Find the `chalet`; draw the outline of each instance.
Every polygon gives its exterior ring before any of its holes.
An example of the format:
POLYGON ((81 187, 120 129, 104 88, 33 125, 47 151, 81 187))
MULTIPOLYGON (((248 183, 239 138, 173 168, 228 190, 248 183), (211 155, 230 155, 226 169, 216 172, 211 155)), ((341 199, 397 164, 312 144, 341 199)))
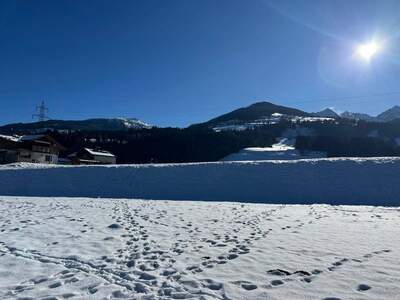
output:
POLYGON ((104 150, 97 149, 83 148, 83 149, 68 156, 72 164, 78 165, 83 164, 115 164, 116 162, 116 156, 109 152, 104 150))
POLYGON ((4 164, 20 162, 36 163, 53 164, 57 164, 58 160, 59 152, 64 149, 63 147, 50 136, 46 135, 35 135, 13 136, 0 135, 0 164, 4 164))

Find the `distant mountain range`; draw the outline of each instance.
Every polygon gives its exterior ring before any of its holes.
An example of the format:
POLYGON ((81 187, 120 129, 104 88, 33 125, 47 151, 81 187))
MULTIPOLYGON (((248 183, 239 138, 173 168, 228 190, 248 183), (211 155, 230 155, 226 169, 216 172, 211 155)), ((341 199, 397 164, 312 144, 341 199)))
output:
POLYGON ((259 125, 270 124, 279 121, 279 118, 285 117, 287 119, 291 119, 294 121, 302 121, 307 122, 316 121, 320 121, 324 119, 343 119, 362 120, 370 122, 390 122, 399 119, 400 121, 400 106, 395 106, 382 113, 375 117, 365 114, 349 112, 347 111, 340 114, 329 108, 327 108, 319 112, 307 112, 294 108, 277 105, 270 102, 258 102, 246 107, 237 109, 233 111, 210 120, 204 123, 194 125, 197 126, 204 126, 216 128, 236 129, 240 124, 247 128, 259 125))
MULTIPOLYGON (((332 109, 328 108, 318 112, 306 112, 295 108, 277 105, 270 102, 258 102, 249 106, 237 109, 231 112, 222 115, 203 123, 191 125, 197 127, 202 127, 213 128, 217 131, 226 130, 244 130, 276 123, 283 119, 290 120, 297 122, 308 122, 336 120, 340 119, 363 120, 369 122, 390 122, 396 120, 400 120, 400 106, 395 106, 383 112, 375 117, 367 114, 357 113, 347 111, 339 114, 332 109)), ((95 118, 97 119, 77 120, 50 120, 41 122, 8 124, 0 127, 0 133, 5 133, 9 134, 18 133, 40 133, 49 130, 62 132, 85 131, 119 131, 147 129, 152 128, 152 126, 144 122, 137 119, 127 118, 95 118)))
POLYGON ((315 115, 327 117, 338 118, 352 119, 357 120, 362 120, 372 122, 390 122, 400 118, 400 106, 395 106, 383 112, 375 117, 367 114, 359 113, 355 113, 346 111, 340 114, 338 114, 334 111, 333 110, 328 108, 320 112, 313 114, 315 115))
POLYGON ((44 132, 48 130, 52 130, 61 132, 84 131, 123 131, 131 129, 147 129, 153 127, 150 125, 137 119, 121 118, 95 118, 97 119, 77 120, 49 120, 41 122, 7 124, 9 125, 0 126, 0 132, 7 133, 37 133, 44 132))

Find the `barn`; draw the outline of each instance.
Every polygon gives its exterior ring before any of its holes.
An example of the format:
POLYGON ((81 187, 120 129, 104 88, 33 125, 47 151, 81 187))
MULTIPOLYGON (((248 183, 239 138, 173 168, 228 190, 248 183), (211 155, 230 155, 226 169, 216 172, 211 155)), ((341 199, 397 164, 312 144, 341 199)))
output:
POLYGON ((68 156, 72 164, 78 165, 85 164, 115 164, 116 162, 116 156, 108 151, 103 150, 99 149, 83 148, 79 151, 72 154, 68 156))

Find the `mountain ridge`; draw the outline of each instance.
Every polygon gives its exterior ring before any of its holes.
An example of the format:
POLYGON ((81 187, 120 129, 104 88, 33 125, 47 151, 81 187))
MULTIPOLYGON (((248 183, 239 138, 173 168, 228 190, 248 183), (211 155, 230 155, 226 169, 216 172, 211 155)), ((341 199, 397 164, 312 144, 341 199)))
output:
POLYGON ((269 117, 276 113, 288 115, 294 115, 307 117, 313 115, 310 113, 308 113, 301 110, 289 107, 277 105, 273 103, 266 101, 260 101, 262 102, 257 102, 245 107, 242 107, 214 118, 206 122, 193 125, 204 125, 211 126, 215 124, 238 121, 251 121, 262 118, 269 117))
POLYGON ((382 121, 387 122, 393 121, 394 120, 400 118, 400 106, 396 105, 391 108, 383 112, 376 117, 377 118, 382 121))
MULTIPOLYGON (((369 122, 391 122, 400 120, 400 106, 396 105, 375 116, 362 113, 357 113, 346 111, 340 114, 330 108, 326 108, 318 112, 307 112, 299 109, 286 106, 278 105, 268 101, 259 101, 247 106, 236 109, 201 123, 191 125, 188 127, 205 127, 212 128, 215 126, 233 125, 242 124, 246 122, 254 122, 267 121, 263 124, 278 122, 282 116, 291 116, 298 120, 304 118, 309 120, 313 118, 340 119, 361 120, 369 122)), ((134 118, 118 118, 91 118, 83 120, 49 120, 40 122, 22 123, 13 123, 0 126, 0 133, 22 133, 20 132, 37 133, 44 132, 48 130, 61 131, 119 131, 149 129, 153 127, 147 123, 134 118)))
POLYGON ((400 106, 395 105, 375 117, 362 113, 355 113, 347 111, 340 114, 330 108, 326 108, 318 112, 311 112, 311 113, 298 109, 290 107, 278 105, 267 101, 260 102, 257 102, 248 106, 239 108, 199 124, 195 124, 193 125, 211 127, 215 125, 229 125, 258 120, 264 118, 271 117, 277 114, 300 117, 314 117, 325 118, 342 119, 361 120, 371 122, 391 122, 400 118, 400 106))
POLYGON ((79 120, 48 120, 39 122, 23 123, 13 123, 0 126, 0 132, 7 133, 15 133, 20 132, 37 133, 44 132, 48 130, 61 131, 123 131, 131 129, 150 129, 152 126, 140 120, 132 118, 89 118, 91 119, 79 120))
POLYGON ((341 116, 332 109, 330 108, 326 108, 318 112, 314 113, 312 113, 314 116, 319 117, 334 118, 338 118, 341 116))

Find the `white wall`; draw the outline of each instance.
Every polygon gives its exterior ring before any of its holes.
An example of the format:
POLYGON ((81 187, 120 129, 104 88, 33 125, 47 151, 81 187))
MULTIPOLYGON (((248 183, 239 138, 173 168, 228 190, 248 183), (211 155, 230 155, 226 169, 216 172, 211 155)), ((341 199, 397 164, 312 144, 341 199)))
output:
POLYGON ((57 164, 58 162, 58 155, 47 153, 33 152, 27 151, 25 151, 22 153, 23 152, 19 153, 25 155, 23 156, 20 155, 18 159, 19 162, 30 162, 46 164, 57 164), (51 157, 51 161, 46 161, 46 156, 50 156, 51 157), (29 158, 25 157, 23 157, 27 155, 31 155, 30 156, 29 158))

